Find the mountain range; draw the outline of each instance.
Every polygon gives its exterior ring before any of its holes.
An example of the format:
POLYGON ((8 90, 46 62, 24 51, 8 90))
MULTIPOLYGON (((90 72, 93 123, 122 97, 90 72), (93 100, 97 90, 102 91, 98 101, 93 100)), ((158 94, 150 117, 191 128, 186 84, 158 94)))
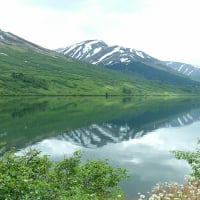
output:
MULTIPOLYGON (((73 45, 67 48, 55 51, 46 49, 24 39, 11 33, 0 30, 0 95, 90 95, 174 95, 196 94, 200 93, 200 82, 190 79, 193 73, 192 69, 187 68, 187 76, 180 73, 170 67, 173 64, 162 62, 140 51, 116 46, 110 47, 102 41, 96 40, 92 40, 73 45)), ((181 66, 177 71, 180 71, 186 66, 181 66)), ((195 74, 198 75, 198 69, 195 74)))
POLYGON ((73 58, 91 63, 91 64, 102 65, 110 68, 119 70, 130 73, 137 73, 151 79, 156 79, 160 80, 163 79, 162 71, 171 73, 172 74, 177 74, 185 76, 190 78, 194 80, 200 81, 200 68, 189 64, 178 62, 166 61, 162 61, 155 58, 141 51, 130 48, 114 45, 116 46, 108 46, 104 41, 98 40, 88 40, 69 46, 69 47, 57 49, 56 51, 64 54, 73 58), (159 76, 155 77, 156 73, 159 76))

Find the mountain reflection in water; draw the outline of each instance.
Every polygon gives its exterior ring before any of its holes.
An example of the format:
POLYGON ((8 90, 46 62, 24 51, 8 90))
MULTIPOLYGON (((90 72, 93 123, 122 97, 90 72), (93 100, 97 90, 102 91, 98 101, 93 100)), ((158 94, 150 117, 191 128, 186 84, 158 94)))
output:
POLYGON ((189 125, 200 120, 200 109, 194 109, 196 110, 191 110, 186 113, 181 114, 174 117, 170 119, 166 119, 165 121, 159 122, 156 121, 150 124, 145 125, 141 127, 137 127, 137 118, 132 118, 127 122, 117 120, 117 121, 106 122, 101 124, 93 124, 87 127, 76 129, 72 131, 67 132, 57 138, 64 140, 82 147, 90 148, 94 148, 101 147, 110 143, 119 143, 123 141, 126 141, 131 139, 138 138, 154 130, 162 128, 179 127, 189 125))

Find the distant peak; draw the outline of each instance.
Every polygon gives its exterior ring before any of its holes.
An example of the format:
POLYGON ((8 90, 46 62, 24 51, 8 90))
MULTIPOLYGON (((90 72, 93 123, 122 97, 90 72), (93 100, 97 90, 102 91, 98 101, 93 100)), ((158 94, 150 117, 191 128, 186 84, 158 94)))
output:
POLYGON ((194 65, 195 67, 200 69, 200 65, 194 65))
POLYGON ((86 40, 76 44, 74 45, 78 45, 91 44, 89 45, 96 44, 100 44, 104 46, 108 46, 103 40, 93 39, 91 40, 86 40))
MULTIPOLYGON (((176 76, 178 72, 182 76, 188 76, 195 80, 200 80, 200 68, 196 66, 189 65, 185 63, 173 62, 168 62, 159 60, 151 56, 140 50, 139 50, 118 45, 107 45, 104 41, 97 39, 89 39, 91 40, 86 40, 76 44, 72 45, 60 50, 58 48, 57 52, 59 52, 76 59, 88 62, 92 64, 101 65, 114 68, 119 66, 125 70, 127 70, 127 65, 132 66, 139 65, 143 66, 145 65, 155 69, 155 70, 159 70, 171 73, 175 73, 176 76)), ((138 68, 138 72, 143 70, 138 68)))

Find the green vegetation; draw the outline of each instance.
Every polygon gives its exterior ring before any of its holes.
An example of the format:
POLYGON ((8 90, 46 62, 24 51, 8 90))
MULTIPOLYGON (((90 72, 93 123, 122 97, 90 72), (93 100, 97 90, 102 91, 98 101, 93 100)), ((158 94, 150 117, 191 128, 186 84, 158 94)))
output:
MULTIPOLYGON (((191 176, 196 178, 196 179, 200 180, 200 148, 197 148, 196 151, 192 152, 188 151, 173 151, 174 154, 177 159, 181 159, 186 160, 191 167, 193 171, 191 175, 191 176)), ((198 142, 198 145, 200 145, 200 139, 198 142)))
POLYGON ((36 150, 31 150, 20 156, 13 153, 14 151, 4 152, 0 159, 0 199, 19 200, 34 200, 38 199, 49 200, 87 200, 94 199, 98 200, 109 199, 122 199, 123 195, 118 186, 120 180, 128 177, 126 170, 119 168, 112 168, 106 160, 102 161, 98 160, 88 160, 85 164, 81 164, 80 158, 81 158, 80 152, 75 152, 72 157, 66 158, 64 160, 55 162, 51 161, 49 157, 40 155, 40 152, 36 150))
POLYGON ((142 63, 142 62, 135 61, 134 63, 130 63, 125 66, 120 64, 115 64, 111 66, 108 66, 112 69, 113 69, 124 72, 124 73, 136 75, 136 74, 141 77, 144 77, 145 79, 163 82, 167 83, 180 84, 195 84, 193 81, 187 78, 184 75, 169 69, 166 70, 165 66, 161 67, 162 64, 151 63, 147 61, 147 62, 142 63))
MULTIPOLYGON (((5 148, 1 148, 0 169, 0 199, 18 200, 33 200, 38 199, 51 200, 65 200, 69 199, 76 200, 88 200, 92 199, 97 200, 102 200, 106 199, 111 200, 124 199, 124 195, 119 186, 119 182, 123 179, 128 178, 127 170, 120 168, 112 168, 109 164, 107 160, 89 160, 83 164, 81 162, 81 156, 80 152, 75 152, 72 156, 60 161, 53 161, 46 155, 42 156, 38 150, 30 150, 22 155, 16 155, 13 150, 5 152, 5 148)), ((139 200, 145 199, 152 200, 198 200, 200 197, 200 175, 200 150, 198 147, 195 152, 173 151, 177 159, 184 159, 190 164, 193 170, 191 177, 187 177, 183 185, 165 183, 157 185, 152 191, 149 198, 141 194, 139 200)))
POLYGON ((48 90, 48 87, 45 81, 46 80, 40 79, 42 80, 36 79, 35 79, 32 77, 25 76, 23 73, 17 73, 13 72, 11 76, 13 78, 17 81, 21 81, 27 84, 28 85, 30 84, 32 87, 37 88, 41 88, 47 90, 48 90))
POLYGON ((6 42, 0 42, 0 68, 1 72, 0 77, 0 95, 106 95, 104 96, 113 95, 140 95, 144 96, 149 95, 184 95, 190 93, 199 94, 200 90, 199 84, 192 83, 180 84, 176 83, 172 84, 160 81, 151 81, 133 74, 129 75, 105 68, 77 61, 54 52, 22 43, 6 42))

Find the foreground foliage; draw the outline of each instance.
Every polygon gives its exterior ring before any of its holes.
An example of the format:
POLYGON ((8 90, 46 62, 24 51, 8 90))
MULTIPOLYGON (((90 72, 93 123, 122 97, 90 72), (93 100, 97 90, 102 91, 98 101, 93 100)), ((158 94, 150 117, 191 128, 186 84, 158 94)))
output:
MULTIPOLYGON (((187 179, 186 177, 185 183, 182 185, 181 185, 174 183, 173 184, 167 183, 163 184, 159 184, 152 190, 151 195, 148 199, 149 200, 199 200, 200 198, 200 182, 199 180, 195 180, 190 177, 188 177, 187 179)), ((142 199, 146 199, 144 195, 140 195, 140 200, 142 199)))
MULTIPOLYGON (((197 179, 199 179, 200 181, 200 148, 197 148, 196 151, 192 152, 188 151, 173 151, 173 154, 174 152, 176 158, 178 159, 182 159, 187 161, 191 167, 192 169, 193 170, 191 175, 197 179)), ((200 139, 198 142, 198 145, 200 145, 200 139)))
MULTIPOLYGON (((153 189, 149 198, 147 199, 152 200, 199 200, 200 198, 200 148, 197 148, 194 152, 186 151, 172 151, 176 158, 186 160, 191 167, 192 171, 191 176, 187 177, 184 184, 183 185, 164 183, 166 184, 159 184, 153 189)), ((142 199, 146 199, 145 195, 140 195, 140 200, 142 199)), ((200 139, 198 142, 199 146, 200 144, 200 139)))
POLYGON ((63 200, 70 199, 74 200, 101 199, 120 199, 124 197, 118 186, 119 181, 127 177, 127 173, 126 170, 119 168, 112 168, 107 161, 91 160, 87 161, 85 164, 81 164, 81 157, 80 152, 75 152, 72 157, 66 158, 64 160, 56 162, 51 161, 48 156, 41 156, 40 152, 36 150, 30 150, 30 151, 21 156, 17 155, 12 152, 4 153, 0 160, 0 199, 19 200, 34 200, 38 199, 49 200, 63 200))

